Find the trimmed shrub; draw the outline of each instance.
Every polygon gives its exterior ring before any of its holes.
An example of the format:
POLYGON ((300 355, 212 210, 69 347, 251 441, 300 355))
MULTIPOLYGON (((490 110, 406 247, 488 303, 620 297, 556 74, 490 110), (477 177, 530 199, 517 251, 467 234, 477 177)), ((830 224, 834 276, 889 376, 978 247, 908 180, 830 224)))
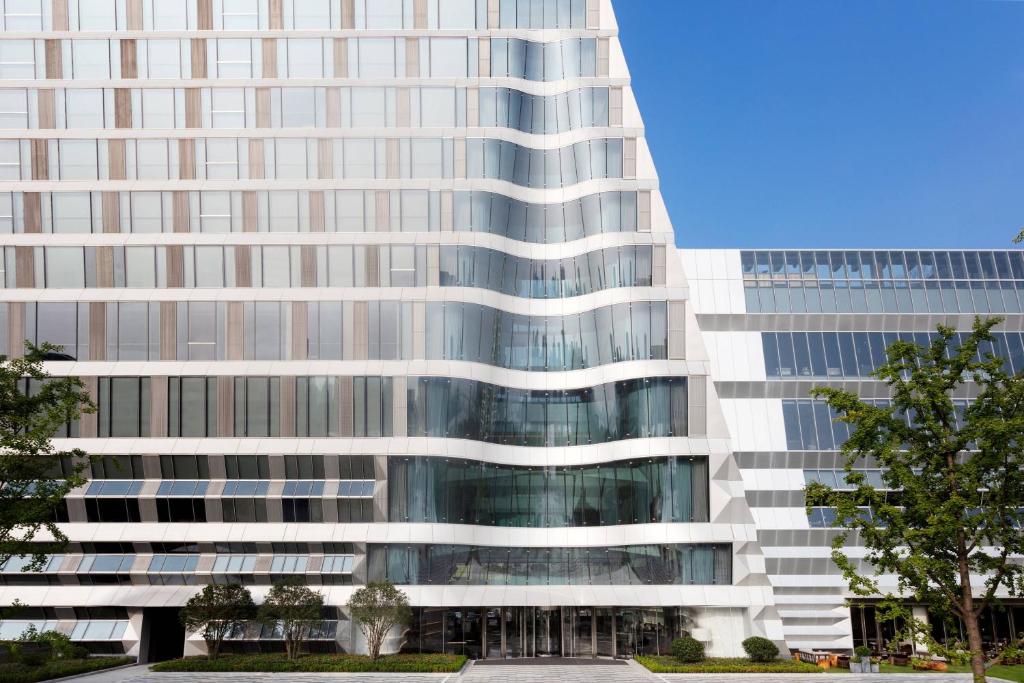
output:
POLYGON ((777 658, 779 651, 777 646, 770 640, 763 637, 754 636, 746 639, 742 642, 742 646, 749 659, 754 662, 770 662, 777 658))
POLYGON ((0 664, 0 681, 7 683, 33 683, 50 679, 79 675, 108 668, 136 663, 133 657, 97 657, 86 659, 59 659, 51 660, 40 665, 29 666, 22 664, 0 664))
POLYGON ((740 673, 752 673, 821 674, 822 669, 812 664, 780 658, 770 662, 755 663, 745 658, 710 658, 698 663, 682 663, 672 657, 666 656, 649 656, 637 655, 636 661, 654 673, 698 674, 740 673))
POLYGON ((689 635, 673 640, 670 646, 670 651, 673 657, 681 662, 688 663, 692 663, 701 662, 705 657, 704 647, 702 643, 689 635))
POLYGON ((303 655, 290 660, 283 652, 273 654, 223 655, 215 660, 209 660, 205 657, 192 657, 153 664, 150 669, 157 672, 352 672, 451 673, 459 671, 468 659, 461 655, 429 654, 404 654, 383 656, 375 661, 366 656, 342 654, 303 655))

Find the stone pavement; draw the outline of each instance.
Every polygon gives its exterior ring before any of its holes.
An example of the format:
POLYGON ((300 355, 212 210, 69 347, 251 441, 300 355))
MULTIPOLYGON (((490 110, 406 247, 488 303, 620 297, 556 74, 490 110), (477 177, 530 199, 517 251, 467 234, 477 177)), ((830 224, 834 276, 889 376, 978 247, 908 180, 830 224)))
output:
POLYGON ((791 683, 795 680, 808 683, 970 683, 972 677, 968 674, 653 674, 634 662, 591 661, 572 663, 566 660, 539 660, 532 660, 477 663, 468 667, 460 674, 369 674, 313 673, 292 674, 270 673, 153 673, 145 666, 137 666, 79 677, 73 680, 82 683, 268 683, 273 680, 283 683, 326 683, 333 680, 342 683, 541 683, 552 681, 559 683, 711 683, 791 683))

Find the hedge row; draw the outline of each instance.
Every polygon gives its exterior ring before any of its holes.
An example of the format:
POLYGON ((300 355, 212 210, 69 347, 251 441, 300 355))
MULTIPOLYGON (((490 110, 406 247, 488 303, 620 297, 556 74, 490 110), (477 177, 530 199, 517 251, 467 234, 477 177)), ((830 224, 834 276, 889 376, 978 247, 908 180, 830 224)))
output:
POLYGON ((459 671, 468 659, 464 656, 436 654, 424 655, 396 655, 384 656, 374 663, 369 657, 356 655, 308 655, 289 661, 284 654, 276 654, 224 655, 215 660, 209 660, 205 657, 193 657, 162 662, 152 666, 151 670, 159 672, 370 672, 393 673, 447 673, 459 671))
POLYGON ((0 664, 0 680, 4 683, 34 683, 51 679, 82 674, 118 666, 135 663, 135 659, 131 657, 95 657, 83 659, 51 660, 38 665, 14 664, 15 663, 0 664))
POLYGON ((743 658, 708 658, 698 663, 686 664, 670 656, 638 656, 634 659, 654 673, 819 673, 823 670, 811 664, 790 660, 781 660, 759 663, 743 658))

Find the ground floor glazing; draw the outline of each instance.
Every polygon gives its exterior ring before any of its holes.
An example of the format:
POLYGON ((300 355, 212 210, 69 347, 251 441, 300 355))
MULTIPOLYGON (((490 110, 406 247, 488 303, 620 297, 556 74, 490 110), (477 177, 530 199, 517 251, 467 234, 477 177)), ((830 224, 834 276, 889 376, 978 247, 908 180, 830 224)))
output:
POLYGON ((412 621, 402 638, 401 651, 408 652, 463 654, 474 659, 536 657, 628 657, 638 654, 661 654, 666 652, 672 639, 688 633, 694 618, 685 608, 579 607, 414 608, 412 621))

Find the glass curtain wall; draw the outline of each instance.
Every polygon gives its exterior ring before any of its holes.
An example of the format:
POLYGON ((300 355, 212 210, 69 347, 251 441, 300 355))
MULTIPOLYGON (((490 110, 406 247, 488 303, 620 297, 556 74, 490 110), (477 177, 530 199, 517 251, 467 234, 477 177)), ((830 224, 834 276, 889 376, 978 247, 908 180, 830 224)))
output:
POLYGON ((427 457, 392 456, 389 460, 388 486, 389 518, 390 522, 449 523, 512 527, 573 527, 647 523, 708 522, 708 468, 706 459, 677 457, 613 463, 596 466, 559 468, 514 467, 467 460, 427 457))

